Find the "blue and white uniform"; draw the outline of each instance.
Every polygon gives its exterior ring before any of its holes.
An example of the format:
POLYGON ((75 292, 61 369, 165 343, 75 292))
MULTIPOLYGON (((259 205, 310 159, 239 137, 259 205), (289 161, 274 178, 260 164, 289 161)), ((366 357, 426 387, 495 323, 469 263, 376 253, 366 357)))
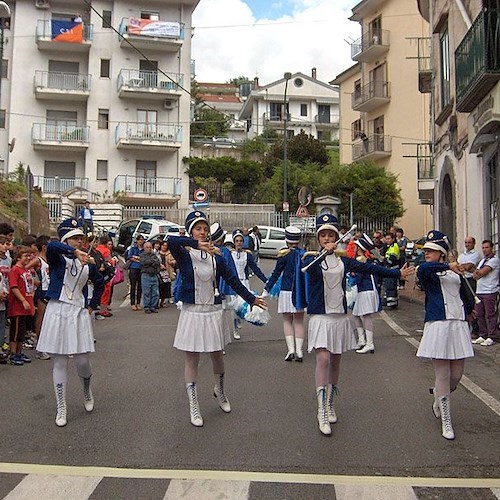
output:
POLYGON ((249 278, 250 270, 252 270, 257 277, 264 283, 268 280, 256 263, 254 258, 249 250, 245 250, 241 251, 233 250, 231 253, 232 257, 238 277, 243 284, 247 289, 250 289, 249 278))
POLYGON ((104 287, 104 281, 96 266, 92 264, 82 265, 74 255, 75 248, 63 243, 52 241, 47 245, 47 260, 50 270, 50 282, 44 298, 48 301, 37 346, 37 350, 48 353, 65 355, 95 352, 93 335, 92 319, 87 307, 97 310, 104 287), (88 301, 88 280, 92 281, 94 288, 92 298, 88 301))
POLYGON ((457 274, 450 270, 447 263, 425 262, 418 267, 417 276, 425 291, 425 322, 423 336, 417 353, 417 357, 439 359, 461 359, 474 356, 469 327, 466 317, 468 312, 466 308, 467 298, 465 289, 461 284, 461 279, 457 274))
MULTIPOLYGON (((355 303, 352 312, 353 316, 362 316, 382 311, 382 306, 381 300, 375 279, 373 275, 364 273, 355 273, 353 280, 353 284, 357 286, 357 294, 355 303)), ((374 262, 368 259, 367 263, 372 263, 374 262)))

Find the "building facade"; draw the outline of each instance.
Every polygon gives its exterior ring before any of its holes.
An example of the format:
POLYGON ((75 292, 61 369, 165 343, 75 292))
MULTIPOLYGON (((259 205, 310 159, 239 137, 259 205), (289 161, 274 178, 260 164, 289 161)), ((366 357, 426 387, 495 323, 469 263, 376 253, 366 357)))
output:
POLYGON ((433 76, 430 90, 432 99, 432 142, 434 214, 436 225, 453 238, 456 246, 461 249, 464 236, 472 235, 478 240, 491 239, 498 249, 499 237, 499 220, 498 215, 500 184, 499 150, 500 142, 500 0, 422 0, 417 2, 421 15, 430 25, 429 36, 432 42, 432 64, 433 76))
POLYGON ((364 0, 353 7, 351 20, 360 23, 360 38, 351 44, 351 56, 356 63, 339 75, 331 83, 338 85, 340 90, 340 155, 342 163, 370 161, 382 166, 388 171, 397 175, 405 209, 403 217, 397 222, 409 237, 418 238, 432 228, 433 220, 430 208, 431 200, 419 191, 418 181, 417 152, 429 143, 429 126, 430 100, 428 95, 419 92, 417 73, 417 49, 420 45, 420 40, 428 36, 428 24, 420 15, 413 0, 364 0))
POLYGON ((6 171, 13 171, 19 163, 29 165, 34 177, 34 185, 40 187, 44 196, 56 200, 62 193, 73 192, 75 197, 119 195, 123 205, 141 205, 183 207, 188 204, 188 181, 181 159, 189 154, 190 95, 183 88, 190 89, 191 57, 191 17, 198 0, 171 1, 147 0, 138 2, 105 0, 93 1, 90 10, 81 11, 83 3, 71 0, 8 1, 12 13, 9 29, 4 30, 4 43, 1 106, 5 113, 5 128, 0 131, 0 154, 6 171))

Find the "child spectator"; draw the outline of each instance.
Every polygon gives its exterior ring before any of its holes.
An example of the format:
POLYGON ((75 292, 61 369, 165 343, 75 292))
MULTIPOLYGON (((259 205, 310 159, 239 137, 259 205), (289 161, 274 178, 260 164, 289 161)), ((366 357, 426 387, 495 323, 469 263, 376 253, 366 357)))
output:
POLYGON ((5 364, 7 355, 6 354, 9 350, 9 346, 6 341, 6 307, 9 290, 9 285, 8 278, 12 263, 11 257, 7 254, 9 245, 9 240, 6 235, 0 234, 0 364, 5 364))
MULTIPOLYGON (((37 277, 40 283, 35 292, 35 303, 36 309, 34 325, 34 332, 37 338, 40 334, 43 319, 47 303, 45 297, 50 282, 49 267, 47 260, 46 252, 47 246, 50 240, 50 237, 46 235, 41 235, 36 240, 35 244, 38 251, 38 260, 37 277)), ((43 360, 51 360, 50 355, 44 352, 36 351, 35 358, 43 360)))

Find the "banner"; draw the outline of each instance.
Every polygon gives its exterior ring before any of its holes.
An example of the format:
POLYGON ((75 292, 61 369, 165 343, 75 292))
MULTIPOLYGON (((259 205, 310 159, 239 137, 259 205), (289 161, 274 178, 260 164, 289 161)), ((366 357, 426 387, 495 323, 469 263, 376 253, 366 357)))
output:
POLYGON ((180 38, 181 32, 181 25, 177 22, 167 22, 155 21, 147 19, 129 18, 128 28, 127 30, 128 34, 157 37, 163 37, 180 38))
POLYGON ((79 22, 66 21, 62 20, 51 20, 52 36, 52 40, 54 41, 72 43, 83 43, 83 23, 79 22))

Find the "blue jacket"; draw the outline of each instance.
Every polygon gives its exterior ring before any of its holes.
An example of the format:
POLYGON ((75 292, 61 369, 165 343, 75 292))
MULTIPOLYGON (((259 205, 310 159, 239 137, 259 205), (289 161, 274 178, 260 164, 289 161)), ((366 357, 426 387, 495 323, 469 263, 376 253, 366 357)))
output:
POLYGON ((263 283, 267 283, 267 278, 262 271, 258 266, 254 259, 252 254, 250 251, 246 251, 247 257, 247 263, 244 270, 245 274, 245 278, 247 279, 249 278, 250 268, 254 273, 263 283))
MULTIPOLYGON (((231 254, 231 250, 224 246, 218 246, 219 249, 226 264, 232 271, 237 276, 237 271, 235 267, 233 259, 231 254)), ((230 295, 235 295, 235 293, 230 286, 226 283, 222 277, 221 278, 219 284, 219 290, 223 297, 230 295)))
MULTIPOLYGON (((81 208, 78 215, 78 219, 80 219, 84 220, 84 214, 86 209, 84 208, 85 207, 81 208)), ((88 209, 90 213, 91 217, 93 217, 94 213, 95 212, 91 209, 88 209)), ((90 220, 92 220, 91 218, 90 220)))
MULTIPOLYGON (((144 250, 139 248, 137 245, 134 245, 128 250, 127 255, 127 260, 131 260, 131 257, 136 256, 140 257, 144 250)), ((141 265, 140 262, 132 261, 129 267, 129 269, 141 269, 141 265)))

